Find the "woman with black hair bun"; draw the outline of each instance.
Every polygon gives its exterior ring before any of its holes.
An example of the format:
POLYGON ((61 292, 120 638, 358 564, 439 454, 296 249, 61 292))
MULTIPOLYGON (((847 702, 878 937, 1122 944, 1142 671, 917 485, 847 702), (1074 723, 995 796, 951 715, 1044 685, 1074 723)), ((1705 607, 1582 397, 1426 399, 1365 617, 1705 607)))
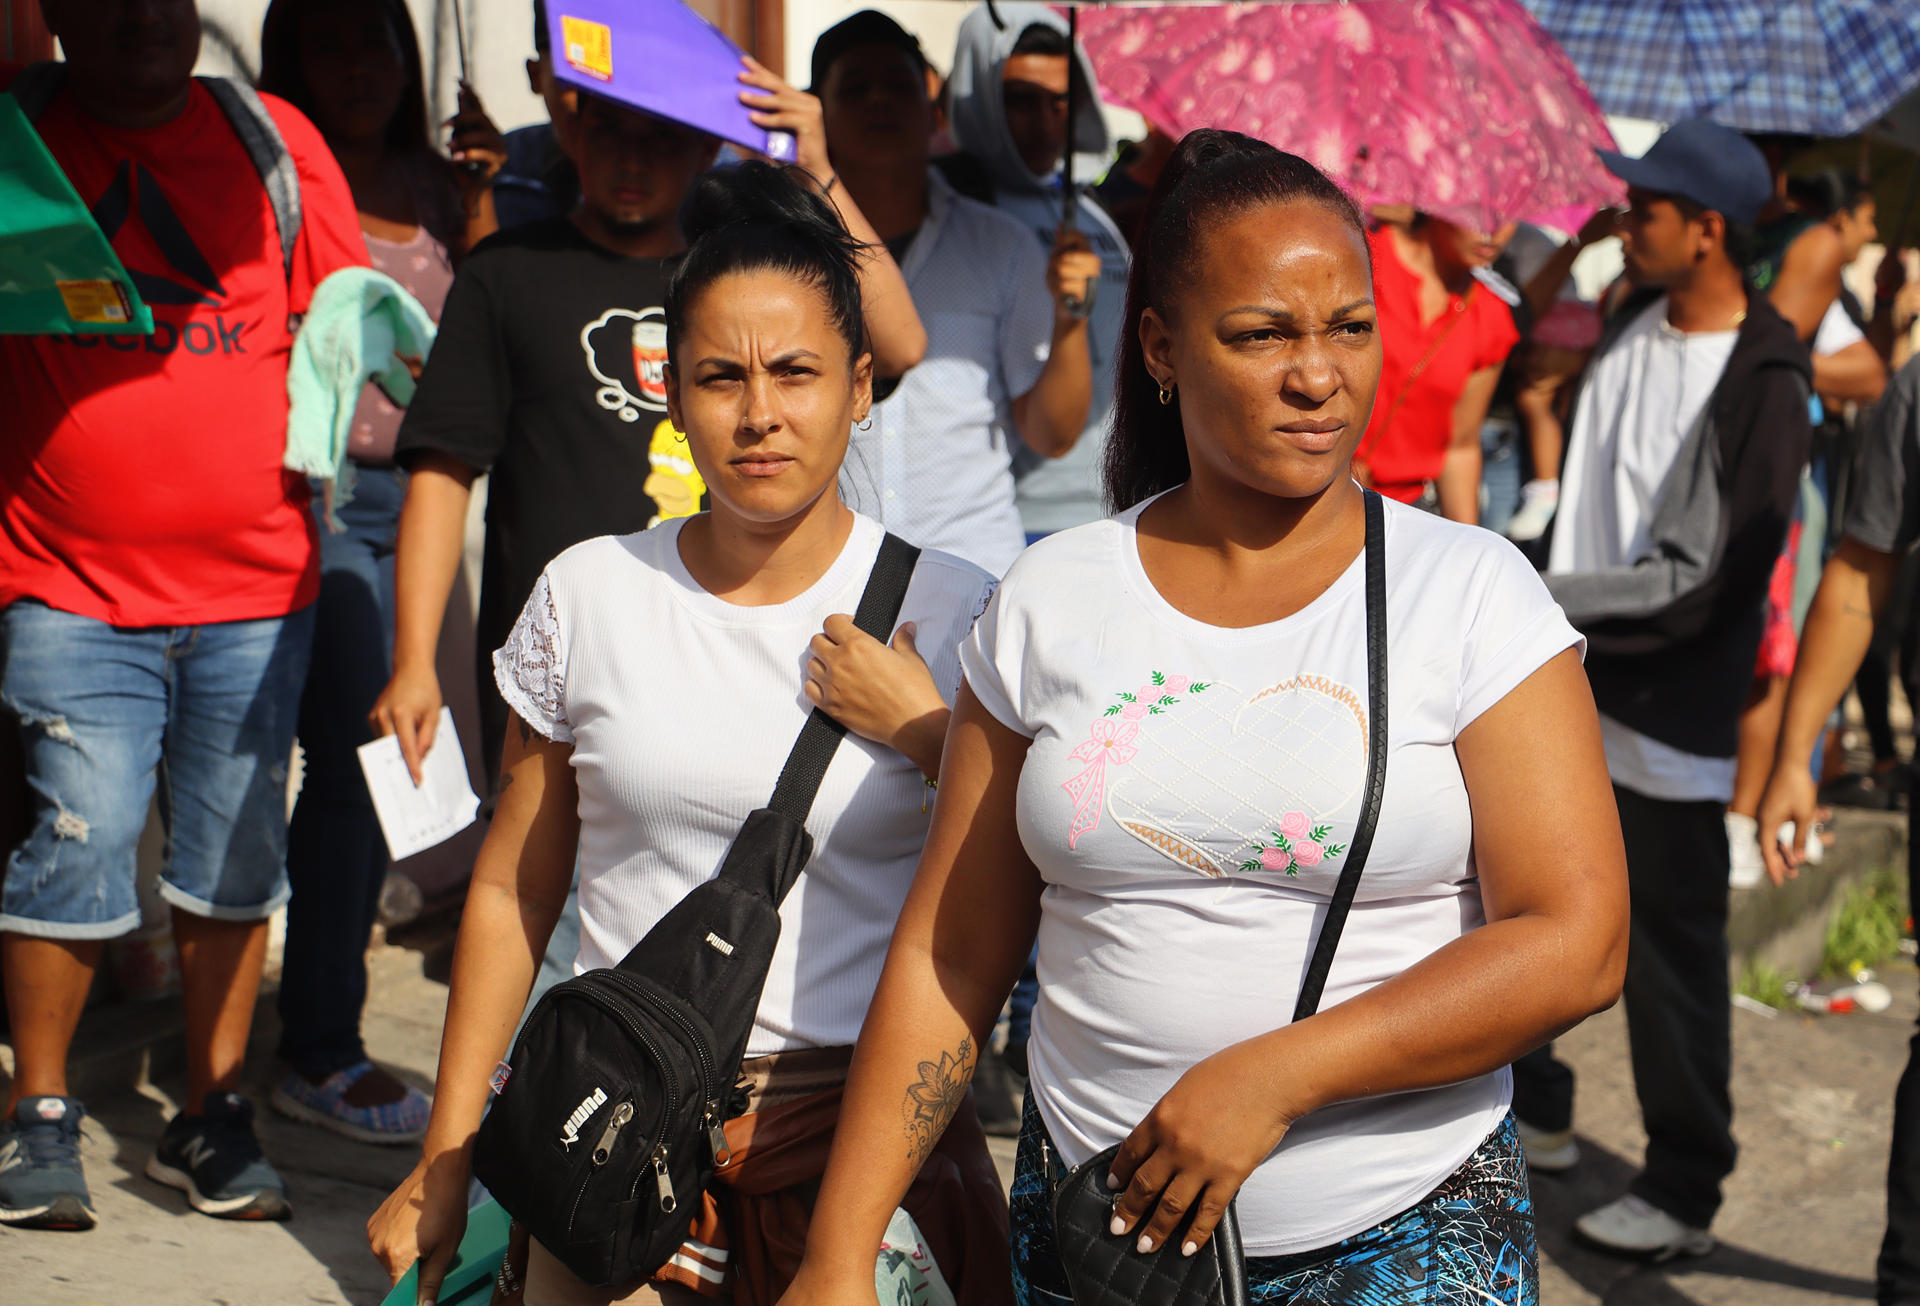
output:
MULTIPOLYGON (((692 888, 713 876, 746 815, 764 804, 810 709, 820 705, 849 728, 807 819, 816 852, 781 908, 784 926, 740 1073, 749 1088, 761 1138, 780 1136, 771 1164, 795 1169, 769 1179, 739 1119, 727 1125, 734 1152, 684 1249, 647 1284, 590 1289, 536 1244, 523 1267, 526 1305, 691 1300, 697 1288, 771 1306, 792 1275, 847 1065, 923 840, 964 637, 989 596, 991 580, 976 567, 938 552, 921 554, 889 643, 859 632, 850 619, 880 549, 884 530, 843 503, 836 486, 852 428, 872 406, 872 362, 862 324, 857 245, 825 202, 782 170, 756 161, 702 176, 687 197, 681 219, 690 247, 670 271, 665 301, 668 411, 711 495, 708 512, 572 547, 548 565, 495 663, 496 681, 518 721, 507 737, 500 801, 475 868, 456 953, 436 1100, 419 1165, 370 1222, 371 1243, 396 1278, 418 1257, 424 1290, 439 1279, 464 1227, 470 1155, 493 1067, 503 1056, 578 861, 581 945, 576 972, 613 965, 692 888)), ((1004 1204, 982 1133, 969 1117, 905 1205, 921 1222, 960 1301, 984 1306, 1007 1299, 1004 1204)))
POLYGON ((980 1046, 1037 933, 1040 993, 1029 1051, 1029 1094, 1011 1201, 1016 1297, 1035 1306, 1071 1299, 1053 1223, 1049 1174, 1118 1148, 1105 1178, 1125 1256, 1193 1256, 1234 1201, 1255 1302, 1537 1302, 1537 1255, 1525 1161, 1510 1110, 1510 1060, 1617 999, 1624 969, 1628 903, 1621 838, 1577 636, 1519 552, 1501 537, 1363 493, 1350 469, 1382 372, 1366 232, 1351 200, 1308 162, 1231 132, 1198 131, 1184 139, 1157 184, 1133 266, 1106 480, 1114 517, 1047 537, 1020 557, 967 641, 933 826, 864 1031, 791 1306, 874 1302, 869 1263, 890 1211, 960 1102, 980 1046), (1325 970, 1315 946, 1345 883, 1355 895, 1325 970))

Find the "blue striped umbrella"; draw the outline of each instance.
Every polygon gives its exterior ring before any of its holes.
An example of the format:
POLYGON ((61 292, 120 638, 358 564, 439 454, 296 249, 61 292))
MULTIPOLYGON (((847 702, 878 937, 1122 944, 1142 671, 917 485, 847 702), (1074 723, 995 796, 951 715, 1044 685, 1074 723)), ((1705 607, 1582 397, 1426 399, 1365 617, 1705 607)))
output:
POLYGON ((1567 53, 1603 109, 1611 113, 1669 122, 1704 115, 1746 131, 1842 136, 1862 130, 1920 83, 1920 0, 1522 0, 1567 53))

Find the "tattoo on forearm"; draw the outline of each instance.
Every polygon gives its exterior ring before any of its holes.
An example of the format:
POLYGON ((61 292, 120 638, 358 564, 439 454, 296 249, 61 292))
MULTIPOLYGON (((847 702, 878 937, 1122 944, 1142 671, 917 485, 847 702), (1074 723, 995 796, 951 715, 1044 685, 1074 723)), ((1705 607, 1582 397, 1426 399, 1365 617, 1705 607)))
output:
POLYGON ((533 733, 529 724, 522 718, 516 716, 515 720, 518 727, 520 741, 523 745, 529 742, 533 733))
POLYGON ((1843 614, 1873 622, 1875 618, 1874 613, 1868 608, 1864 608, 1850 600, 1843 602, 1843 614))
POLYGON ((903 1105, 904 1126, 909 1145, 909 1161, 916 1167, 926 1159, 963 1100, 975 1064, 975 1054, 971 1036, 962 1038, 956 1053, 942 1052, 938 1061, 921 1061, 918 1068, 919 1080, 908 1089, 903 1105))

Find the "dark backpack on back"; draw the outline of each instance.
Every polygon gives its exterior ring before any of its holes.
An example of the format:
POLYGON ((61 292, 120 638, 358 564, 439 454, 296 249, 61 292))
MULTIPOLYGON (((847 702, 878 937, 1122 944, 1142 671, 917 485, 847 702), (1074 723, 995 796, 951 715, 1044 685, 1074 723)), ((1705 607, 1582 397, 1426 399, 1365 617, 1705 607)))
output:
MULTIPOLYGON (((529 1234, 586 1283, 600 1286, 643 1280, 668 1261, 688 1235, 694 1202, 729 1158, 723 1129, 780 930, 779 906, 810 860, 813 843, 803 824, 846 727, 816 708, 800 734, 768 804, 748 815, 714 878, 690 891, 615 967, 591 971, 551 988, 530 1013, 475 1143, 473 1172, 529 1234)), ((919 552, 889 533, 885 538, 855 616, 857 626, 877 639, 888 640, 919 552)))

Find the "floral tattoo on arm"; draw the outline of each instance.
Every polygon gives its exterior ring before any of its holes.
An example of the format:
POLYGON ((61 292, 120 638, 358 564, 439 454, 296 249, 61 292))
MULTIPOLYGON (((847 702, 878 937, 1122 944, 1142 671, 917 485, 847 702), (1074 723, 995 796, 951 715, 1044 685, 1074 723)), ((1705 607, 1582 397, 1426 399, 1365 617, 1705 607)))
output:
POLYGON ((918 1068, 919 1080, 908 1088, 903 1105, 903 1120, 908 1141, 910 1162, 917 1167, 930 1153, 964 1098, 976 1061, 972 1037, 965 1036, 955 1053, 942 1052, 938 1061, 921 1061, 918 1068))

